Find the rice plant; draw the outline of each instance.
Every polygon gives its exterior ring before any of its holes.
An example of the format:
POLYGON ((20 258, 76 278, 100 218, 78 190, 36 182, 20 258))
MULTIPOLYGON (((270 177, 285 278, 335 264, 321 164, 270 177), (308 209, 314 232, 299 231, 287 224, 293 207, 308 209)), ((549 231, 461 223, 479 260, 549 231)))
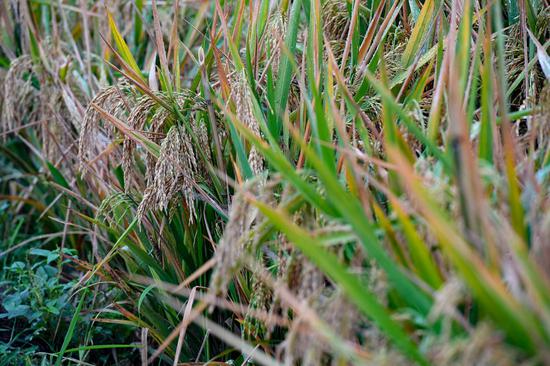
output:
POLYGON ((542 365, 550 363, 550 189, 550 7, 547 0, 355 0, 115 1, 11 0, 0 3, 0 259, 0 364, 302 365, 542 365))

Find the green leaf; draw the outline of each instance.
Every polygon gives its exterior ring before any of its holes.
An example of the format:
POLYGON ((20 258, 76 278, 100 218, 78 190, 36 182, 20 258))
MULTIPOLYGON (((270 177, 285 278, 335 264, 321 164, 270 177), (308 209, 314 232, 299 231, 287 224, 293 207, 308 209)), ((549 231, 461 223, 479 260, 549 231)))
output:
POLYGON ((88 288, 85 288, 80 298, 80 300, 74 313, 70 323, 62 345, 61 350, 57 354, 57 358, 55 366, 61 366, 63 361, 63 357, 72 338, 78 322, 80 318, 80 313, 88 292, 88 288))
POLYGON ((405 67, 410 66, 417 54, 428 33, 428 29, 435 18, 434 16, 436 8, 436 0, 427 0, 423 5, 419 16, 402 56, 402 62, 405 67))
POLYGON ((141 71, 129 48, 124 39, 120 33, 117 27, 112 15, 109 10, 106 10, 108 18, 108 22, 111 32, 120 55, 132 70, 144 80, 145 80, 141 71))
POLYGON ((52 164, 50 162, 46 162, 48 168, 55 182, 61 186, 67 189, 70 189, 69 185, 67 181, 64 177, 62 173, 52 164))
MULTIPOLYGON (((274 112, 277 124, 271 131, 280 132, 282 127, 282 117, 287 105, 291 82, 292 74, 292 65, 289 56, 295 53, 299 24, 300 16, 301 0, 293 1, 290 13, 289 24, 284 46, 288 52, 281 52, 281 56, 278 70, 278 81, 276 84, 274 112)), ((279 136, 276 132, 274 136, 279 136)))

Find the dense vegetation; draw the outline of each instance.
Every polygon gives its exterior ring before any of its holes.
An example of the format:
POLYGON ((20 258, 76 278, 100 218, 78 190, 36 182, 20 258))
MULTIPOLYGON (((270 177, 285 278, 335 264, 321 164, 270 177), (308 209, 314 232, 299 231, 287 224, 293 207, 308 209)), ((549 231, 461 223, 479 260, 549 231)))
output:
POLYGON ((550 365, 550 59, 547 53, 550 36, 549 0, 328 0, 142 1, 9 0, 0 5, 0 365, 189 365, 193 364, 332 365, 487 365, 550 365))

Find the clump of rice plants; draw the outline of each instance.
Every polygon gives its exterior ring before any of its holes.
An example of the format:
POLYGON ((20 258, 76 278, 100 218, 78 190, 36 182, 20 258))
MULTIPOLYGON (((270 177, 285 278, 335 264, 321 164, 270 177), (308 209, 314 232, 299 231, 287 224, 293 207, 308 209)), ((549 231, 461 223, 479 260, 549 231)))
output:
POLYGON ((547 0, 420 0, 172 1, 51 2, 19 0, 0 4, 0 259, 2 266, 0 287, 0 364, 120 364, 397 365, 542 365, 550 362, 550 278, 545 270, 550 263, 550 59, 548 55, 550 15, 547 0), (44 305, 35 291, 54 290, 44 305), (52 344, 42 342, 42 334, 53 335, 52 344), (41 322, 29 315, 47 313, 41 322))

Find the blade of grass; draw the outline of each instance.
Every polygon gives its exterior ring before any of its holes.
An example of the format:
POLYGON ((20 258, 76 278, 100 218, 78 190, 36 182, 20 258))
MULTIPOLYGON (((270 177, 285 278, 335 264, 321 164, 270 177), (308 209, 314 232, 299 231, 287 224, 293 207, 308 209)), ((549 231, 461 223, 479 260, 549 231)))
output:
POLYGON ((109 27, 113 36, 116 45, 122 58, 140 78, 143 82, 145 80, 142 73, 127 44, 122 36, 119 31, 117 26, 111 13, 107 8, 105 10, 107 14, 109 27))
POLYGON ((63 355, 64 355, 76 329, 77 324, 80 318, 80 313, 87 295, 88 293, 88 288, 85 288, 82 293, 78 304, 76 308, 66 333, 61 349, 58 353, 58 356, 56 361, 55 366, 61 366, 63 359, 63 355))
POLYGON ((414 60, 428 33, 428 29, 435 18, 434 15, 437 7, 436 0, 427 0, 423 5, 417 20, 402 56, 402 62, 405 67, 408 67, 414 60))
POLYGON ((283 126, 282 118, 287 105, 292 75, 292 66, 289 57, 294 55, 296 49, 296 45, 300 18, 300 12, 302 0, 296 0, 292 2, 292 6, 290 13, 287 33, 285 38, 284 47, 288 52, 283 52, 280 57, 278 80, 275 87, 275 103, 273 109, 275 116, 276 125, 269 129, 274 132, 274 136, 279 136, 283 126))

